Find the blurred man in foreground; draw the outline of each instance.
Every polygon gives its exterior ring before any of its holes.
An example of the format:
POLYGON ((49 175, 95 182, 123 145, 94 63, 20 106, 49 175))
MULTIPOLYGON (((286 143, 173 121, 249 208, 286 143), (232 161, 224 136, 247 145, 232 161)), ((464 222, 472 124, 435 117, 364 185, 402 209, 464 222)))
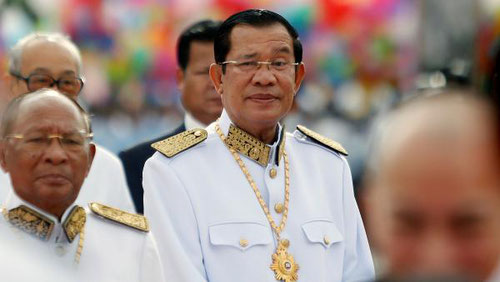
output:
POLYGON ((370 161, 366 199, 368 225, 373 244, 387 266, 387 275, 397 277, 433 276, 440 277, 445 276, 465 278, 474 281, 499 281, 500 277, 493 273, 500 263, 500 146, 495 112, 489 104, 469 95, 450 92, 439 96, 417 99, 394 111, 381 126, 376 139, 374 154, 370 161))
MULTIPOLYGON (((0 164, 3 170, 9 174, 12 186, 3 188, 9 191, 8 196, 1 203, 3 216, 0 222, 0 237, 1 245, 13 245, 17 249, 16 254, 26 257, 25 265, 36 264, 42 259, 49 269, 59 268, 75 281, 163 281, 163 276, 155 243, 149 231, 148 222, 143 216, 132 214, 94 202, 88 204, 88 209, 74 204, 84 180, 89 172, 96 150, 91 141, 92 134, 89 117, 74 101, 56 91, 49 89, 44 89, 19 96, 7 106, 0 127, 0 164)), ((19 281, 23 281, 33 273, 24 273, 4 265, 0 271, 2 277, 19 281)), ((59 276, 47 277, 50 272, 40 274, 40 279, 48 280, 59 279, 59 276)), ((11 256, 11 253, 1 252, 2 261, 11 256)))
POLYGON ((215 120, 220 114, 222 110, 222 104, 219 96, 216 92, 209 78, 209 67, 214 61, 213 41, 221 22, 209 20, 204 20, 195 23, 182 32, 177 43, 177 60, 178 64, 177 75, 177 81, 179 89, 181 93, 181 101, 185 110, 184 122, 176 129, 166 135, 152 140, 147 141, 127 150, 120 152, 119 156, 123 163, 125 170, 129 188, 134 201, 135 208, 138 213, 143 213, 143 198, 142 175, 144 164, 155 152, 151 144, 182 132, 188 129, 199 128, 203 128, 215 120))
MULTIPOLYGON (((76 100, 84 85, 82 77, 82 62, 79 50, 66 36, 58 33, 33 33, 19 40, 9 53, 9 73, 6 77, 11 92, 6 94, 13 98, 25 93, 34 91, 43 88, 57 89, 72 99, 76 100)), ((96 146, 96 153, 92 168, 77 202, 84 203, 91 201, 102 201, 112 206, 129 211, 134 211, 133 203, 128 190, 122 165, 118 158, 100 146, 96 146)), ((8 179, 5 174, 0 173, 0 202, 5 196, 5 189, 1 189, 8 186, 8 179)))

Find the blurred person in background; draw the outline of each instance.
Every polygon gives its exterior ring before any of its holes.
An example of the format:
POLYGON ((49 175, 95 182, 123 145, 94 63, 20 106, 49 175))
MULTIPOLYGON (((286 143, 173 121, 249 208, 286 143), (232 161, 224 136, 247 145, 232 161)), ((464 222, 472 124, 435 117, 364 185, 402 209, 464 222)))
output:
MULTIPOLYGON (((84 85, 82 74, 82 61, 80 53, 76 45, 66 36, 59 33, 32 33, 21 39, 14 45, 9 54, 9 65, 8 73, 5 78, 10 92, 5 93, 11 99, 25 93, 44 88, 56 89, 76 101, 84 85)), ((101 201, 115 207, 129 211, 135 211, 129 191, 127 187, 124 171, 120 160, 113 154, 107 150, 97 145, 95 158, 92 167, 77 201, 83 203, 91 201, 101 201)), ((8 187, 8 179, 4 173, 0 173, 0 187, 8 187)), ((5 189, 0 188, 0 201, 5 198, 5 189)))
POLYGON ((436 96, 419 98, 404 105, 392 112, 381 124, 376 133, 373 154, 370 159, 363 198, 365 203, 369 238, 381 265, 381 272, 390 277, 458 277, 475 281, 500 281, 499 264, 500 258, 500 153, 498 123, 495 110, 490 104, 463 90, 450 90, 436 96))
MULTIPOLYGON (((74 203, 89 172, 96 152, 95 145, 91 142, 92 136, 90 120, 86 112, 73 100, 55 90, 45 88, 35 92, 21 95, 13 99, 6 109, 0 125, 0 164, 3 170, 7 172, 11 180, 11 185, 1 187, 8 190, 8 196, 0 202, 3 216, 0 220, 0 242, 2 246, 7 245, 15 247, 16 253, 0 252, 1 262, 14 255, 26 258, 22 265, 44 265, 48 270, 41 272, 36 280, 47 281, 62 280, 64 276, 69 281, 163 281, 163 276, 156 246, 145 217, 133 214, 95 202, 85 203, 86 208, 74 203)), ((28 281, 33 275, 30 267, 21 272, 17 267, 3 264, 0 268, 2 280, 15 281, 28 281)))
POLYGON ((177 56, 178 68, 176 73, 178 86, 181 93, 181 101, 185 111, 184 122, 177 128, 171 132, 165 135, 155 139, 147 141, 119 153, 124 166, 128 184, 134 203, 137 213, 143 213, 143 198, 142 173, 146 160, 152 156, 155 151, 150 145, 154 143, 187 130, 195 128, 203 128, 219 117, 222 110, 222 105, 220 97, 215 90, 209 78, 209 67, 214 61, 213 41, 221 22, 210 20, 203 20, 193 24, 183 31, 178 40, 177 47, 177 56))

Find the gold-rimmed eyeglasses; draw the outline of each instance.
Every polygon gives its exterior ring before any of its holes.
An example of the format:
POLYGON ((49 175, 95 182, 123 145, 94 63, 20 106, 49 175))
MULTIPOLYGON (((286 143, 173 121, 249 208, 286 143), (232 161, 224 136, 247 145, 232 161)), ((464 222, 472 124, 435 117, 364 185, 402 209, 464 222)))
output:
POLYGON ((39 132, 31 132, 24 134, 19 134, 15 133, 6 135, 4 139, 11 139, 18 140, 20 145, 22 148, 30 151, 39 152, 44 150, 48 148, 54 139, 58 140, 62 148, 67 152, 79 152, 83 150, 88 143, 92 140, 93 134, 83 130, 64 134, 59 134, 39 132))
POLYGON ((217 64, 224 66, 225 65, 232 65, 238 70, 245 73, 252 73, 257 71, 260 65, 267 65, 270 71, 278 72, 282 72, 288 70, 292 66, 296 66, 300 64, 296 62, 291 62, 284 60, 260 61, 240 61, 228 60, 230 61, 225 61, 217 64))

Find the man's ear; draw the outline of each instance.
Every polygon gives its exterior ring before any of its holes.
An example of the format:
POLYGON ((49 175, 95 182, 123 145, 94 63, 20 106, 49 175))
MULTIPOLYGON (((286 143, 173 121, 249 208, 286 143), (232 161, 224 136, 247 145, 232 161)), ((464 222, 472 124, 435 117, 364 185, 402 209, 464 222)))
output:
POLYGON ((214 86, 214 87, 219 94, 222 95, 223 91, 222 74, 222 68, 221 66, 216 64, 217 63, 212 63, 210 66, 209 72, 210 78, 214 86))
POLYGON ((294 96, 295 96, 299 90, 302 82, 305 76, 305 67, 304 63, 300 63, 297 67, 295 75, 295 79, 294 96))
POLYGON ((4 172, 7 172, 6 157, 6 146, 5 141, 0 141, 0 166, 4 172))
POLYGON ((89 159, 87 171, 86 175, 87 177, 90 170, 92 164, 96 153, 96 146, 92 143, 90 143, 89 146, 89 150, 88 155, 89 153, 89 159))
POLYGON ((183 92, 185 76, 184 72, 185 71, 180 68, 179 67, 176 71, 176 80, 178 88, 181 93, 183 92))

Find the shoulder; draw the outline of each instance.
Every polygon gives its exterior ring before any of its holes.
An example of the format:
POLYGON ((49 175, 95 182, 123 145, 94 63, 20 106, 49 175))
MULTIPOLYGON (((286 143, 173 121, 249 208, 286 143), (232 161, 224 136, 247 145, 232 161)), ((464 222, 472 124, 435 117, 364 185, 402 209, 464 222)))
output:
POLYGON ((294 137, 298 142, 311 145, 318 146, 327 150, 344 156, 348 156, 348 153, 341 144, 320 134, 301 125, 298 125, 295 132, 293 134, 294 137))
POLYGON ((187 130, 152 144, 150 146, 163 155, 168 158, 172 158, 177 155, 194 147, 206 140, 208 135, 207 131, 205 129, 195 128, 196 129, 187 130))
POLYGON ((94 202, 93 202, 88 205, 92 213, 101 219, 106 222, 113 223, 117 223, 125 227, 126 227, 144 232, 149 232, 149 223, 146 217, 142 215, 127 212, 119 209, 94 202))
POLYGON ((120 165, 121 165, 121 163, 119 159, 115 154, 101 146, 96 144, 96 152, 94 160, 94 164, 96 162, 109 164, 116 163, 120 165))
POLYGON ((185 131, 185 126, 186 125, 182 124, 174 130, 165 135, 140 143, 128 149, 124 150, 119 153, 120 158, 124 163, 130 161, 136 163, 138 158, 143 158, 145 161, 154 154, 155 150, 151 146, 152 144, 170 137, 179 133, 185 131))

